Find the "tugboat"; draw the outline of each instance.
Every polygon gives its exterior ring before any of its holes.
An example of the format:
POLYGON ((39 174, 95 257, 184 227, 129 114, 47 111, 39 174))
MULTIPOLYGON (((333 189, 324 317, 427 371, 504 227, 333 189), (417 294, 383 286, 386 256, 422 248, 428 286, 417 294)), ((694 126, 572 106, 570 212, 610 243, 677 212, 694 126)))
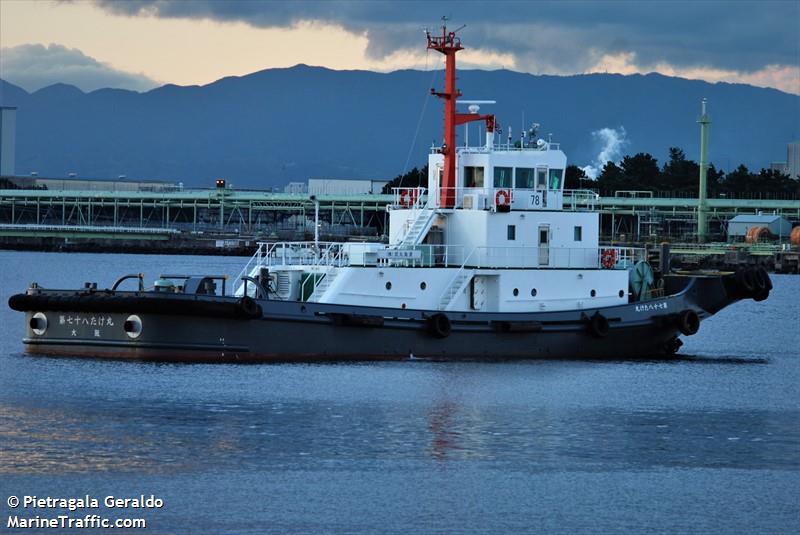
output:
POLYGON ((430 150, 427 188, 396 188, 389 210, 389 244, 310 242, 261 243, 230 289, 225 276, 162 275, 152 288, 145 289, 142 275, 125 275, 105 291, 90 282, 81 290, 47 290, 33 283, 27 292, 10 297, 9 307, 26 314, 27 331, 23 341, 29 352, 74 356, 215 362, 409 359, 632 358, 673 355, 681 346, 680 336, 697 334, 701 321, 742 298, 766 299, 773 284, 764 269, 747 269, 732 273, 672 273, 663 262, 658 273, 647 263, 644 250, 600 244, 599 213, 564 202, 580 193, 564 191, 565 154, 557 143, 536 137, 535 128, 506 143, 495 137, 499 126, 493 114, 480 114, 480 101, 463 101, 456 85, 456 53, 462 49, 460 38, 444 26, 440 35, 427 34, 427 47, 446 56, 445 91, 430 91, 444 101, 444 143, 430 150), (483 123, 486 137, 479 146, 457 146, 456 127, 474 122, 483 123), (119 289, 130 278, 138 281, 135 290, 119 289))

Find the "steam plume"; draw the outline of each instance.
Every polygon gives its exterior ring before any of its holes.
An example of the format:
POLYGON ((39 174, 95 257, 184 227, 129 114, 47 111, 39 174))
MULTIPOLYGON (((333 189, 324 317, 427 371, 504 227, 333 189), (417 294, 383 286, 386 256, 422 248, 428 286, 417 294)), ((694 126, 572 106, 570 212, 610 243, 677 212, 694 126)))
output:
POLYGON ((596 179, 608 161, 612 161, 616 163, 619 159, 625 146, 628 142, 626 135, 625 127, 620 126, 618 129, 610 128, 604 128, 592 132, 592 138, 600 143, 601 149, 594 161, 581 168, 590 179, 596 179))

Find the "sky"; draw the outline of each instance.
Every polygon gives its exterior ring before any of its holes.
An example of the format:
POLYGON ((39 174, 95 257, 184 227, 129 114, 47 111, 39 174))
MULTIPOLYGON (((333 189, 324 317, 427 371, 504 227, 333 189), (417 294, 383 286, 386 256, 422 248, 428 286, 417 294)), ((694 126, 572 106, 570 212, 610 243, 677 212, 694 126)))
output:
POLYGON ((491 69, 504 68, 527 73, 565 75, 600 72, 629 74, 655 72, 692 79, 745 83, 800 95, 800 0, 722 1, 471 1, 344 1, 278 2, 251 0, 0 0, 0 77, 31 91, 59 82, 74 84, 86 92, 107 86, 142 91, 165 84, 204 85, 227 76, 238 76, 265 69, 304 63, 336 69, 360 69, 384 71, 412 68, 425 70, 441 67, 441 55, 425 51, 424 28, 436 29, 445 15, 452 30, 467 25, 458 32, 467 48, 458 55, 461 67, 491 69))

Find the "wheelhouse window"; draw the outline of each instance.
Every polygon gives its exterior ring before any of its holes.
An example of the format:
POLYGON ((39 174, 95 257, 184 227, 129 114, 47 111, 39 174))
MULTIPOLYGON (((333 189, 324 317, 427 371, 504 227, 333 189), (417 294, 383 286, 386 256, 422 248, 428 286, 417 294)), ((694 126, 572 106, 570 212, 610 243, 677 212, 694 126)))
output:
POLYGON ((493 184, 495 188, 510 188, 512 185, 512 167, 494 167, 494 184, 493 184))
POLYGON ((574 229, 574 241, 578 242, 582 241, 582 226, 575 226, 574 229))
POLYGON ((537 178, 536 187, 539 189, 547 189, 547 168, 537 168, 537 178))
POLYGON ((508 225, 507 228, 507 240, 511 241, 515 240, 516 236, 516 226, 514 225, 508 225))
POLYGON ((468 188, 480 188, 484 187, 484 168, 476 166, 464 166, 464 186, 468 188))
POLYGON ((516 168, 515 173, 515 187, 519 189, 535 189, 535 170, 532 168, 516 168))
POLYGON ((562 181, 563 175, 563 169, 550 169, 550 189, 557 190, 561 188, 562 181))

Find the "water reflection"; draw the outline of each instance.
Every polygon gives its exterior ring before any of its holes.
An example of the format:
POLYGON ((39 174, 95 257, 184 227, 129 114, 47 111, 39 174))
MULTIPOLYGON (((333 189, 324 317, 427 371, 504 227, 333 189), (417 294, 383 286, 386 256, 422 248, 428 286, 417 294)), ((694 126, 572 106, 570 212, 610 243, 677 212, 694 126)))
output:
POLYGON ((263 469, 279 466, 301 466, 306 468, 343 459, 397 460, 433 458, 443 462, 470 459, 490 461, 501 459, 524 470, 635 470, 659 467, 714 467, 800 470, 800 458, 785 453, 800 443, 799 411, 693 410, 632 411, 616 409, 562 409, 461 406, 451 400, 432 404, 420 415, 391 406, 343 405, 312 403, 276 403, 265 407, 250 404, 154 405, 133 409, 124 406, 14 407, 0 404, 0 473, 12 474, 126 471, 141 473, 199 471, 206 466, 263 469))
POLYGON ((450 402, 445 402, 431 407, 428 413, 428 428, 431 434, 430 449, 432 457, 439 459, 443 459, 448 455, 448 451, 458 448, 458 440, 461 433, 454 425, 454 421, 456 414, 456 406, 450 402))

